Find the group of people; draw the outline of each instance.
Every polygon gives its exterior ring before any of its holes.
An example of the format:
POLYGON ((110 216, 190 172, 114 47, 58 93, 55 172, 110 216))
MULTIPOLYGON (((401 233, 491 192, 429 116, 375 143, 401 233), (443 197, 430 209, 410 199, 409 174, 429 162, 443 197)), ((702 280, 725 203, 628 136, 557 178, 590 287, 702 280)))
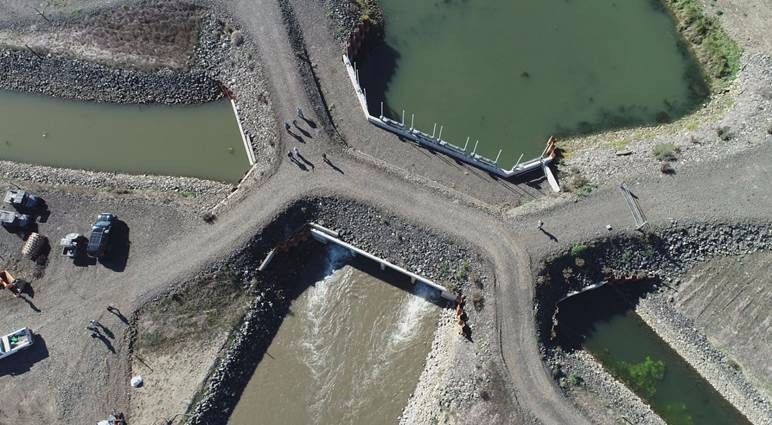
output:
MULTIPOLYGON (((315 168, 314 164, 303 156, 297 146, 294 146, 287 154, 288 158, 299 167, 303 169, 307 166, 313 169, 315 168)), ((326 153, 322 153, 322 158, 325 163, 330 166, 337 169, 328 157, 326 153)), ((309 121, 304 115, 302 110, 299 106, 297 109, 297 116, 301 119, 307 122, 309 121)), ((287 132, 294 135, 291 131, 292 127, 289 122, 285 122, 284 125, 287 132)), ((293 120, 293 124, 297 127, 297 120, 293 120)))

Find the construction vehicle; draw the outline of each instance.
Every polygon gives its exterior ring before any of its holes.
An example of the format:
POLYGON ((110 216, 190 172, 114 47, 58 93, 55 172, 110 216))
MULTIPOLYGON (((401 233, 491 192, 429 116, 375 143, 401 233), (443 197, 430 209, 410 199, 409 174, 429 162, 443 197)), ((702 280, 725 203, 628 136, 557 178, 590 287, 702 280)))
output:
POLYGON ((26 288, 28 283, 25 281, 20 279, 16 279, 11 273, 6 270, 4 271, 0 271, 0 287, 7 289, 13 293, 15 297, 19 297, 26 288))
POLYGON ((87 239, 83 235, 76 233, 70 233, 60 240, 60 245, 62 248, 62 255, 72 258, 76 258, 81 255, 84 250, 86 246, 87 239))
POLYGON ((33 344, 33 336, 32 332, 29 328, 25 327, 7 335, 0 337, 0 359, 7 357, 27 348, 33 344))
POLYGON ((12 211, 0 210, 0 224, 7 229, 13 231, 21 230, 25 229, 32 223, 32 219, 29 215, 25 214, 20 214, 12 211))
POLYGON ((105 256, 109 245, 112 227, 115 220, 116 220, 116 216, 110 213, 100 213, 96 222, 92 228, 92 230, 86 250, 87 256, 94 258, 100 258, 105 256))
POLYGON ((7 191, 4 197, 4 202, 12 205, 14 208, 22 210, 32 210, 37 209, 43 206, 43 200, 39 197, 19 189, 12 189, 7 191))

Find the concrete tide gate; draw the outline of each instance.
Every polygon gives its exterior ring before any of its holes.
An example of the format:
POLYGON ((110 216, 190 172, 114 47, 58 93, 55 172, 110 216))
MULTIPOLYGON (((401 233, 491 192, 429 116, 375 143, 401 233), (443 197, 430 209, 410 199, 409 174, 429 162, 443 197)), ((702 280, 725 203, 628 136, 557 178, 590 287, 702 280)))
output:
MULTIPOLYGON (((420 282, 437 291, 442 298, 453 303, 457 302, 457 296, 446 288, 429 279, 423 277, 400 267, 344 241, 338 238, 338 233, 315 223, 308 223, 306 230, 309 233, 299 232, 309 236, 320 243, 327 244, 332 243, 346 249, 352 253, 366 258, 379 264, 381 270, 389 269, 408 277, 413 284, 420 282)), ((278 248, 273 248, 266 256, 258 268, 259 273, 264 271, 275 256, 278 248)))

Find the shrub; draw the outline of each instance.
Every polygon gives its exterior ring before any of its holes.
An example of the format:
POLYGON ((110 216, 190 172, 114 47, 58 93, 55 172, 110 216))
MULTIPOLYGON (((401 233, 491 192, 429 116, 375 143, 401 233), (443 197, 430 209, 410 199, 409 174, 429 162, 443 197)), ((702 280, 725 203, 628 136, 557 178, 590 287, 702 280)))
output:
POLYGON ((481 291, 475 289, 472 293, 472 302, 474 306, 476 311, 480 312, 484 307, 484 303, 485 303, 484 297, 481 291))
POLYGON ((732 132, 731 133, 731 128, 727 126, 723 126, 716 129, 719 138, 723 141, 730 141, 734 136, 732 132))
POLYGON ((587 250, 587 246, 583 244, 577 244, 572 247, 570 252, 573 257, 577 257, 584 253, 587 250))
POLYGON ((664 174, 668 175, 672 175, 676 173, 675 169, 668 163, 663 163, 661 166, 660 171, 664 174))
POLYGON ((210 212, 207 212, 202 215, 202 220, 208 224, 210 224, 214 223, 215 220, 216 222, 216 215, 210 212))
POLYGON ((677 147, 671 143, 657 143, 654 148, 654 155, 657 160, 662 161, 673 161, 677 160, 676 154, 680 151, 677 147))

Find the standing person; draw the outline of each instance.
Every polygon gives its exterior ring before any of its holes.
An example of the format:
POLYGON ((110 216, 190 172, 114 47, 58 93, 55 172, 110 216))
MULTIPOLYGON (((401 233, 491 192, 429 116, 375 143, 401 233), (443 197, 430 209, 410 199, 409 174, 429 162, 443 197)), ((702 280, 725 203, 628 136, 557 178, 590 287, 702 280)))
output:
POLYGON ((543 230, 543 228, 544 222, 541 220, 539 220, 537 224, 537 229, 539 230, 543 230))
POLYGON ((329 164, 330 162, 326 154, 327 153, 323 153, 322 157, 324 162, 329 164))
POLYGON ((293 147, 292 149, 292 153, 296 156, 300 156, 300 153, 298 148, 297 147, 293 147))
POLYGON ((289 132, 291 128, 290 124, 289 123, 285 121, 284 126, 285 126, 285 130, 289 132))
POLYGON ((305 118, 302 110, 299 106, 297 109, 297 116, 300 118, 305 120, 305 118))

